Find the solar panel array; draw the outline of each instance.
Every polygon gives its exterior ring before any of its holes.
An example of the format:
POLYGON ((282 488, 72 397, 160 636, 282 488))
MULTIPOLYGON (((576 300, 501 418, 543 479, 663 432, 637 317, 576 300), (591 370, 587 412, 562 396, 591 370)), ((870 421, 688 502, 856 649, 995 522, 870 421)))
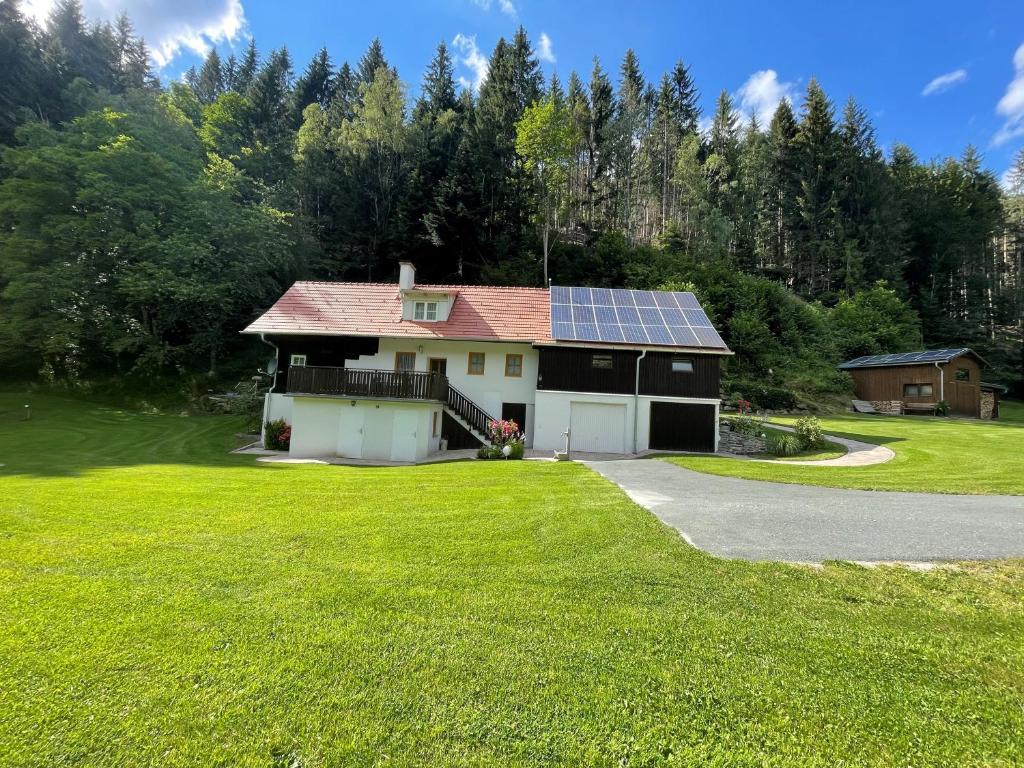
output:
POLYGON ((552 338, 562 341, 578 341, 725 349, 725 344, 692 293, 580 287, 551 287, 550 295, 552 338))
POLYGON ((908 364, 923 363, 946 362, 959 356, 969 350, 963 348, 958 349, 947 349, 902 353, 864 356, 854 359, 842 364, 839 368, 851 368, 908 364))

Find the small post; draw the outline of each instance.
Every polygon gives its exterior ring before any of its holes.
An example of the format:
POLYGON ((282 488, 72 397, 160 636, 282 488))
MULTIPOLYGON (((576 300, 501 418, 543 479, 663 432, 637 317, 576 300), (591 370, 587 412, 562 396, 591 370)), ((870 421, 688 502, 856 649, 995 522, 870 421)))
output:
POLYGON ((25 415, 24 420, 27 421, 31 420, 31 408, 29 404, 24 405, 25 411, 24 410, 25 415))

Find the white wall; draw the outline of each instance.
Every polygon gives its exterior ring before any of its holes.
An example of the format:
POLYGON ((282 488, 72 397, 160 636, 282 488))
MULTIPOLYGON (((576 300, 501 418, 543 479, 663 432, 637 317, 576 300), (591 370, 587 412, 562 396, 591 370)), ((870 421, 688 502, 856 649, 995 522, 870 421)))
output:
POLYGON ((286 422, 291 423, 292 402, 293 398, 287 395, 279 393, 269 393, 265 396, 264 423, 283 418, 286 422))
POLYGON ((535 401, 539 354, 530 344, 452 341, 446 340, 381 338, 378 354, 364 355, 355 360, 345 361, 348 368, 394 370, 397 352, 416 353, 416 371, 427 371, 429 358, 445 358, 447 362, 447 375, 450 383, 495 418, 500 418, 503 402, 526 404, 527 422, 523 427, 527 435, 526 446, 532 446, 535 427, 535 401), (521 377, 505 377, 505 358, 506 354, 523 354, 523 371, 521 377), (485 354, 485 371, 483 375, 469 375, 468 370, 469 352, 481 352, 485 354))
MULTIPOLYGON (((564 450, 565 442, 564 432, 569 429, 571 416, 571 403, 576 402, 623 404, 627 407, 624 428, 624 444, 628 453, 633 451, 634 399, 633 395, 595 394, 540 390, 536 392, 536 425, 533 448, 544 450, 564 450)), ((718 441, 718 409, 719 401, 715 399, 641 396, 639 400, 639 418, 636 435, 638 451, 648 450, 651 402, 701 403, 715 406, 715 446, 717 451, 718 441)))
POLYGON ((433 435, 433 414, 437 413, 440 420, 441 408, 439 404, 382 400, 354 400, 329 397, 298 396, 293 398, 291 413, 292 436, 289 454, 297 458, 310 458, 343 455, 350 458, 409 459, 397 455, 400 440, 408 431, 415 436, 415 460, 420 460, 439 449, 440 435, 433 435), (362 439, 343 441, 341 445, 350 444, 359 446, 357 455, 339 454, 339 432, 343 409, 362 409, 362 439))

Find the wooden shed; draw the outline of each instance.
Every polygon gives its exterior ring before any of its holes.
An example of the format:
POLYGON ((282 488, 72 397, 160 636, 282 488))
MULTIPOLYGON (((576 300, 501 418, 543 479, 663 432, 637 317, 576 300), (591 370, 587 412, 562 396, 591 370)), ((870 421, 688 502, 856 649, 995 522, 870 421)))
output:
POLYGON ((948 403, 950 414, 978 418, 996 418, 998 414, 998 393, 994 393, 994 385, 982 383, 982 372, 986 366, 985 360, 968 348, 960 348, 865 356, 842 363, 839 368, 852 374, 857 399, 873 402, 876 410, 893 413, 933 412, 940 401, 948 403), (987 398, 986 407, 982 408, 983 390, 987 398))

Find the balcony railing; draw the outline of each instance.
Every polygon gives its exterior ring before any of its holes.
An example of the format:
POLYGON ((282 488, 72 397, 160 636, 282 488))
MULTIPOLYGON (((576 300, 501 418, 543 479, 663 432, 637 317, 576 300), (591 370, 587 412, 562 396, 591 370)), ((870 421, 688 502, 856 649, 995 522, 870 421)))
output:
POLYGON ((446 375, 430 372, 396 371, 365 369, 352 369, 337 367, 291 366, 287 374, 287 393, 292 394, 305 394, 349 397, 447 401, 448 391, 448 381, 446 375))

